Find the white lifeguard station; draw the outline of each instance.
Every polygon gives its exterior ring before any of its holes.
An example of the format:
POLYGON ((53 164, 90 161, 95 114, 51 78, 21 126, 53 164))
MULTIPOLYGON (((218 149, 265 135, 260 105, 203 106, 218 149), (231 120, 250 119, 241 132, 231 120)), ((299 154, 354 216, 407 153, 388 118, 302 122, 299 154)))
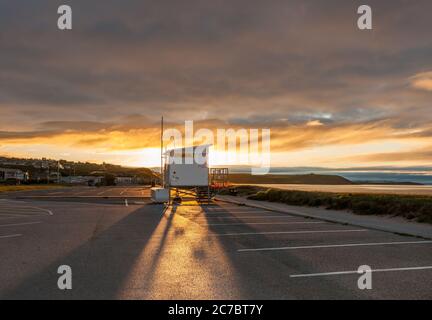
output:
POLYGON ((165 187, 170 189, 175 188, 177 196, 175 198, 178 202, 178 192, 180 188, 185 192, 188 192, 195 195, 196 200, 201 201, 205 200, 210 201, 209 164, 208 166, 209 149, 211 145, 200 145, 190 147, 174 149, 170 150, 165 153, 164 176, 165 187))
POLYGON ((196 146, 169 150, 165 154, 164 173, 165 185, 172 187, 209 187, 209 175, 208 158, 210 145, 202 145, 200 146, 196 146))
POLYGON ((177 189, 177 195, 179 189, 195 194, 196 199, 200 201, 205 199, 209 202, 211 197, 210 192, 209 167, 208 163, 209 151, 210 145, 201 145, 197 146, 167 150, 163 155, 162 174, 163 184, 162 188, 156 188, 152 189, 152 197, 155 202, 171 202, 171 189, 177 189))

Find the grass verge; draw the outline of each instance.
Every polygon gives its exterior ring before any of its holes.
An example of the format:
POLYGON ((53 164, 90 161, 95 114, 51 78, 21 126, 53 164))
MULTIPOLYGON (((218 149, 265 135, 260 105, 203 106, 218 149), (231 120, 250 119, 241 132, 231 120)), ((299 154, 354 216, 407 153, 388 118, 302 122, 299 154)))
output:
POLYGON ((356 194, 327 193, 321 192, 316 192, 294 191, 274 189, 267 189, 251 186, 242 186, 237 188, 237 195, 242 196, 246 196, 252 200, 275 202, 284 203, 290 205, 316 207, 323 207, 330 210, 349 210, 356 214, 363 215, 386 215, 403 217, 407 219, 419 222, 432 223, 432 197, 426 196, 402 195, 356 194))
POLYGON ((5 192, 24 191, 42 190, 55 189, 66 187, 62 185, 57 185, 53 184, 55 185, 0 185, 0 193, 5 192))

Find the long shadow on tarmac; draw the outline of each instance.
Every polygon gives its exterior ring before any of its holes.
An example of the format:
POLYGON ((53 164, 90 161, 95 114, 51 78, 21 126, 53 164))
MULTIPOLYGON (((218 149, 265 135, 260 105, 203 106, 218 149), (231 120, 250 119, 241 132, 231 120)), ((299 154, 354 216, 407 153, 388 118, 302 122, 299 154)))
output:
POLYGON ((163 214, 164 208, 160 206, 144 206, 134 211, 107 229, 95 235, 85 243, 66 256, 58 259, 40 272, 28 277, 19 286, 5 294, 1 299, 115 299, 121 287, 131 270, 140 254, 148 244, 160 222, 165 219, 163 214), (69 265, 72 269, 73 286, 72 290, 58 290, 57 283, 59 276, 56 271, 60 265, 69 265))
MULTIPOLYGON (((27 278, 16 288, 6 293, 1 299, 116 299, 140 257, 151 240, 156 242, 144 273, 140 279, 140 287, 145 291, 151 287, 155 273, 161 259, 168 235, 173 226, 173 217, 181 211, 174 207, 170 215, 162 216, 163 206, 145 206, 132 212, 112 226, 96 235, 66 256, 56 260, 42 271, 27 278), (73 289, 69 291, 59 290, 57 286, 58 275, 57 268, 61 265, 68 265, 72 267, 73 277, 73 289)), ((208 226, 210 232, 208 240, 194 244, 193 256, 203 267, 208 268, 227 278, 218 280, 227 286, 224 290, 224 297, 215 292, 214 299, 300 299, 323 298, 342 299, 358 297, 359 294, 330 280, 321 280, 322 292, 313 292, 312 288, 307 286, 308 282, 298 282, 289 278, 289 274, 316 271, 301 256, 293 252, 238 254, 237 249, 243 247, 255 247, 263 241, 273 241, 269 237, 262 235, 255 237, 220 237, 210 234, 224 232, 220 227, 208 226), (213 253, 211 243, 222 249, 226 261, 221 261, 213 253), (232 269, 231 273, 222 272, 228 268, 232 269)), ((254 228, 225 209, 220 212, 231 218, 230 223, 238 222, 243 224, 235 228, 240 232, 255 232, 254 228)), ((227 222, 221 217, 211 216, 211 224, 227 222)), ((182 215, 192 221, 199 216, 191 215, 182 215)), ((201 208, 208 213, 210 207, 204 206, 201 208)), ((201 214, 205 220, 211 215, 201 214)), ((211 206, 212 208, 224 209, 218 206, 211 206)))
MULTIPOLYGON (((239 254, 234 248, 249 247, 259 247, 266 243, 274 241, 268 235, 257 235, 259 236, 233 237, 217 237, 218 242, 225 252, 231 266, 236 270, 233 276, 241 294, 241 299, 320 299, 340 299, 361 298, 362 296, 355 288, 355 283, 352 289, 340 286, 337 282, 330 279, 319 279, 322 292, 316 292, 317 280, 315 279, 314 288, 307 286, 308 282, 301 282, 291 279, 289 275, 295 273, 305 273, 317 271, 295 252, 275 252, 239 254)), ((217 212, 226 217, 205 214, 215 212, 203 207, 203 216, 208 224, 209 231, 217 234, 227 232, 253 233, 258 231, 220 205, 219 209, 225 209, 217 212), (241 223, 230 230, 223 230, 218 226, 212 226, 211 224, 228 223, 241 223)), ((239 207, 244 209, 248 212, 248 207, 239 207)))

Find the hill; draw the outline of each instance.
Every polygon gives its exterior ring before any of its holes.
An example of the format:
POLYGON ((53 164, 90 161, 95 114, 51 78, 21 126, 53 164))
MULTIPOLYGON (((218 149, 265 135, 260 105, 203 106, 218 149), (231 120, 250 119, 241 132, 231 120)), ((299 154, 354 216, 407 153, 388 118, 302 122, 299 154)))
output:
POLYGON ((295 175, 271 175, 259 176, 247 174, 229 174, 229 180, 231 183, 244 184, 304 184, 327 185, 349 185, 354 183, 349 180, 340 176, 334 175, 321 175, 317 174, 295 175))
POLYGON ((31 181, 36 179, 36 177, 42 177, 42 181, 48 174, 52 174, 58 171, 62 177, 73 176, 90 176, 94 175, 101 176, 106 174, 110 174, 119 177, 137 177, 147 182, 148 182, 160 179, 158 174, 148 168, 135 168, 103 163, 102 164, 87 162, 78 162, 63 160, 45 159, 47 158, 38 159, 18 158, 0 157, 0 168, 19 169, 28 173, 31 181))

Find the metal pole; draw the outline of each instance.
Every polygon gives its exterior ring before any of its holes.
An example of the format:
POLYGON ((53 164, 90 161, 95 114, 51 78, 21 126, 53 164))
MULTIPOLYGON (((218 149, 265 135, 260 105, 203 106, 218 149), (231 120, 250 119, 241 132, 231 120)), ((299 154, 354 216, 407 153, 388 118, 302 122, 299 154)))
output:
POLYGON ((161 153, 161 186, 163 187, 165 186, 164 177, 164 171, 163 154, 163 138, 164 122, 163 115, 161 118, 161 153))

